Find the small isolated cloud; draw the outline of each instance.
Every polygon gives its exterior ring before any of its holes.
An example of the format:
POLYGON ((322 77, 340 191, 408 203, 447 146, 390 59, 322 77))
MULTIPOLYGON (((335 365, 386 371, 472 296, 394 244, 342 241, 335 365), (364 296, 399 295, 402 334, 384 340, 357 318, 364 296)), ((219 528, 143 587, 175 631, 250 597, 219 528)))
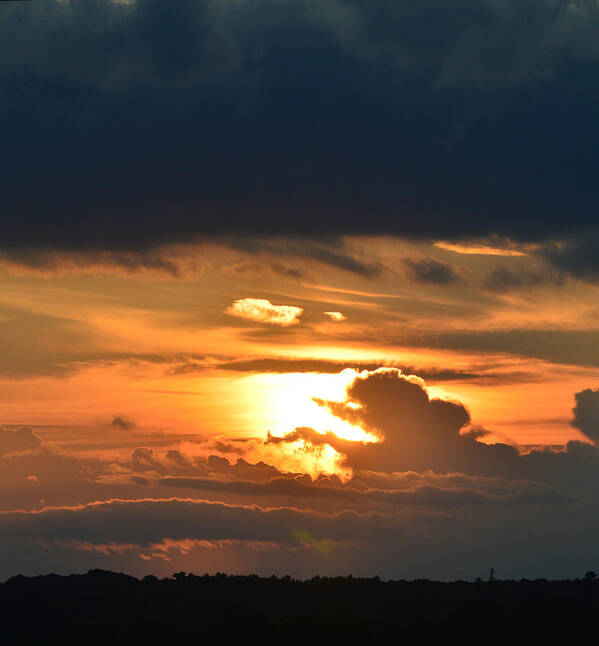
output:
POLYGON ((285 327, 298 323, 300 317, 304 310, 300 307, 285 305, 274 305, 268 299, 245 298, 236 300, 233 304, 225 309, 225 313, 240 318, 256 322, 280 325, 285 327))
POLYGON ((122 415, 116 415, 113 419, 111 423, 114 426, 123 430, 129 430, 134 428, 135 424, 133 421, 122 415))
POLYGON ((347 318, 343 313, 336 311, 327 311, 323 313, 331 319, 331 320, 339 322, 346 320, 347 318))

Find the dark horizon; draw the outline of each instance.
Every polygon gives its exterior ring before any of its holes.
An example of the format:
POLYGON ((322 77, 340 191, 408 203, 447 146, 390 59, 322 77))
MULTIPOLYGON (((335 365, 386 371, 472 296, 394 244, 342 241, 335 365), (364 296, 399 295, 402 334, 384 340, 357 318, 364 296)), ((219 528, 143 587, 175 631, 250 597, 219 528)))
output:
POLYGON ((423 644, 447 643, 452 644, 503 644, 548 644, 593 642, 599 633, 599 582, 594 571, 575 581, 489 581, 441 583, 427 580, 382 582, 379 578, 318 577, 302 582, 286 577, 228 576, 224 574, 197 576, 180 572, 162 580, 148 575, 141 581, 127 575, 95 569, 82 576, 16 577, 0 585, 0 617, 5 635, 20 644, 42 639, 49 644, 87 643, 92 644, 143 642, 149 644, 185 643, 228 644, 241 639, 248 644, 306 643, 323 644, 338 641, 351 644, 376 643, 397 643, 397 638, 414 639, 423 644))

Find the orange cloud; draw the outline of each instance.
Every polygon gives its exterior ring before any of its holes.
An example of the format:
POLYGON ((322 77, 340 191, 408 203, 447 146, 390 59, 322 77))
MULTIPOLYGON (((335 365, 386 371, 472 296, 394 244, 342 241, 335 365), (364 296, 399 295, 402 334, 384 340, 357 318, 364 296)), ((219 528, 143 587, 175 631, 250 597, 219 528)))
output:
POLYGON ((298 323, 300 317, 304 310, 300 307, 285 305, 274 305, 268 299, 245 298, 236 300, 233 304, 225 309, 225 313, 240 318, 256 322, 280 325, 285 327, 298 323))
POLYGON ((486 245, 469 244, 442 242, 444 241, 438 241, 434 243, 435 247, 461 254, 468 255, 480 255, 503 256, 527 256, 525 252, 513 249, 500 248, 486 245))
POLYGON ((346 320, 347 318, 344 314, 338 311, 327 311, 323 313, 333 321, 340 322, 346 320))

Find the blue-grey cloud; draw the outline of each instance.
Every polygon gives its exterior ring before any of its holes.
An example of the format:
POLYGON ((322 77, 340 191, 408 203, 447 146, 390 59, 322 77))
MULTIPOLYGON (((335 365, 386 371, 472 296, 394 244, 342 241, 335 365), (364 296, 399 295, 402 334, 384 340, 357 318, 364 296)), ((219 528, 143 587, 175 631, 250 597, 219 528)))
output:
MULTIPOLYGON (((14 255, 39 250, 141 250, 204 236, 270 234, 321 237, 366 233, 398 234, 423 238, 463 238, 494 233, 524 240, 552 238, 591 225, 598 204, 596 147, 599 52, 594 38, 599 20, 595 4, 558 1, 540 4, 514 0, 498 4, 464 0, 451 6, 434 0, 421 3, 348 1, 222 2, 187 0, 167 5, 156 0, 127 3, 73 0, 69 2, 3 3, 0 7, 0 132, 3 143, 3 216, 0 222, 0 243, 14 255)), ((349 262, 324 250, 331 262, 349 262)), ((354 262, 349 270, 370 271, 354 262)))

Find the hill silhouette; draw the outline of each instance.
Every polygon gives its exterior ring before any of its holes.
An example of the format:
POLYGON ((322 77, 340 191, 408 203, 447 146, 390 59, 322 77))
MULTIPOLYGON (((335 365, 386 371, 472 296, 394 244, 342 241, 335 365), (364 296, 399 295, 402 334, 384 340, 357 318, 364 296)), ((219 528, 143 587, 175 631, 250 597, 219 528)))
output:
POLYGON ((300 581, 287 577, 230 576, 223 574, 199 576, 180 572, 165 580, 150 576, 140 580, 128 575, 95 569, 83 575, 14 577, 0 585, 0 627, 7 644, 235 644, 395 644, 399 643, 438 644, 518 644, 597 643, 599 635, 599 582, 591 571, 582 579, 559 581, 542 580, 457 582, 445 583, 426 580, 385 582, 376 578, 335 577, 300 581))

